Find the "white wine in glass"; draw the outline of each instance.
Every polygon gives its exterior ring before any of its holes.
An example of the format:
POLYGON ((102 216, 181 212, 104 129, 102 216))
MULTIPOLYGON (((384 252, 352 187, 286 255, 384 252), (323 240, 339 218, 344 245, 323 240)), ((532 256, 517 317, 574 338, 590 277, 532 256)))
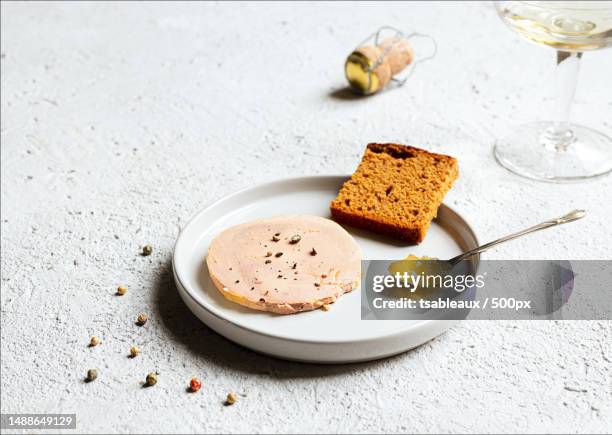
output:
POLYGON ((606 174, 612 171, 612 139, 604 134, 588 127, 577 125, 569 122, 570 107, 575 93, 579 63, 583 52, 612 46, 612 1, 500 1, 495 4, 499 15, 508 27, 529 40, 557 50, 557 81, 556 118, 548 122, 534 122, 518 126, 513 133, 498 140, 494 150, 496 158, 501 165, 518 174, 533 179, 556 182, 578 181, 606 174))

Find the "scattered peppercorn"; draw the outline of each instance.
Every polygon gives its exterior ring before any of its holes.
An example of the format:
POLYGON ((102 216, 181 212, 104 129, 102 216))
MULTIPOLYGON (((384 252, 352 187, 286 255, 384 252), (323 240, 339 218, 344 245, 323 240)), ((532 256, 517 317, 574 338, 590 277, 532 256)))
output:
POLYGON ((130 351, 130 357, 133 358, 134 358, 140 354, 140 350, 139 347, 135 346, 131 346, 130 351))
POLYGON ((297 265, 297 263, 293 263, 292 268, 292 269, 296 269, 297 265))
POLYGON ((317 254, 317 252, 314 247, 313 247, 311 251, 310 250, 310 255, 312 256, 316 256, 317 254))
POLYGON ((143 256, 147 256, 151 255, 153 250, 152 246, 147 244, 142 249, 142 254, 143 256))
POLYGON ((236 284, 240 282, 240 280, 236 280, 235 282, 236 284))
POLYGON ((123 285, 120 285, 117 289, 117 294, 120 295, 125 295, 125 294, 127 291, 127 286, 123 285))
POLYGON ((278 237, 278 235, 279 237, 281 233, 279 232, 275 233, 274 235, 278 237))
POLYGON ((259 301, 263 303, 265 303, 265 299, 264 298, 260 298, 259 301))
POLYGON ((282 252, 278 252, 275 254, 275 258, 276 256, 277 258, 282 256, 283 254, 282 252))
POLYGON ((314 283, 315 288, 316 287, 320 287, 320 284, 318 283, 314 283))
POLYGON ((195 392, 194 393, 200 390, 201 386, 201 384, 200 380, 196 378, 192 378, 190 381, 190 388, 191 392, 195 392))
POLYGON ((96 336, 92 336, 90 340, 90 342, 89 346, 92 347, 97 346, 101 342, 99 338, 96 336))
POLYGON ((273 255, 274 254, 270 251, 268 251, 265 256, 265 257, 269 257, 273 255))
POLYGON ((296 244, 301 240, 301 236, 299 235, 293 235, 290 240, 290 244, 296 244))
POLYGON ((156 372, 152 372, 146 375, 146 385, 150 386, 154 386, 157 382, 157 374, 156 372))
POLYGON ((266 259, 265 264, 270 264, 271 262, 271 260, 267 260, 266 259))
POLYGON ((278 235, 274 235, 272 238, 272 241, 276 242, 280 241, 280 237, 278 235))
POLYGON ((237 399, 237 398, 235 394, 236 393, 230 392, 227 396, 225 403, 226 406, 232 405, 236 403, 237 399))
POLYGON ((327 275, 326 274, 322 274, 321 277, 323 279, 327 278, 327 275))
POLYGON ((138 326, 142 326, 148 321, 148 317, 146 314, 140 313, 137 318, 137 322, 136 322, 138 326))
POLYGON ((98 374, 96 369, 91 369, 87 371, 86 382, 91 382, 97 379, 98 374))

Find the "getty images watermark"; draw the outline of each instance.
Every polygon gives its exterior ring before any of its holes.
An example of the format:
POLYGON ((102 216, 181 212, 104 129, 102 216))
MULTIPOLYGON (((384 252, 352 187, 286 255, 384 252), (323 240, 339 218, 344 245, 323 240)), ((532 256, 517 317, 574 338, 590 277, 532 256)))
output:
POLYGON ((415 320, 436 319, 440 320, 481 319, 495 320, 512 319, 532 319, 605 320, 612 319, 612 260, 574 261, 519 261, 485 260, 471 259, 452 265, 445 261, 431 260, 405 260, 397 261, 377 260, 363 261, 362 266, 361 317, 365 320, 415 320))

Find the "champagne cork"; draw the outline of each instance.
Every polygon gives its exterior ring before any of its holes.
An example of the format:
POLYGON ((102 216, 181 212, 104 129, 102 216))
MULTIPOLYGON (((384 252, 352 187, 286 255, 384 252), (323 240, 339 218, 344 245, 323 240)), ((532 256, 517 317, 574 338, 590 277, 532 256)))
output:
POLYGON ((405 38, 395 36, 386 39, 377 45, 365 45, 357 48, 347 59, 345 65, 345 74, 352 88, 364 94, 372 94, 382 89, 387 85, 394 75, 398 74, 412 62, 414 56, 412 47, 409 41, 405 38))

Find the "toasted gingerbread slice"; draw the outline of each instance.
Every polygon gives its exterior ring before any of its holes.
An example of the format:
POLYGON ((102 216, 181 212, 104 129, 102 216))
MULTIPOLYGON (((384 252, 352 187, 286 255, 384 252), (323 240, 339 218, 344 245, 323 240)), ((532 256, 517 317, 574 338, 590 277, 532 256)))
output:
POLYGON ((422 242, 432 221, 436 217, 438 208, 458 175, 458 164, 455 158, 400 144, 382 144, 372 143, 367 146, 364 156, 356 171, 341 189, 336 199, 331 202, 331 214, 336 221, 390 236, 412 244, 422 242))

